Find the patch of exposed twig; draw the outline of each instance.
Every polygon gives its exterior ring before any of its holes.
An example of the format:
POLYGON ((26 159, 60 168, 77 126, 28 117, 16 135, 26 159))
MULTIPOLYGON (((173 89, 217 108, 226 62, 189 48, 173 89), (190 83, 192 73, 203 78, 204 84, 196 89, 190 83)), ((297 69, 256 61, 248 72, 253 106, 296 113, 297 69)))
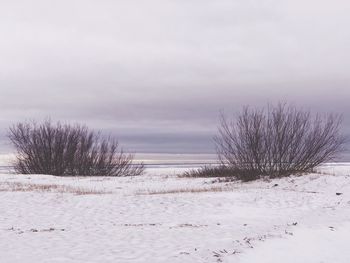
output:
POLYGON ((38 229, 34 228, 27 230, 23 230, 19 228, 16 228, 12 227, 8 229, 5 229, 8 231, 12 231, 18 234, 28 233, 30 232, 34 233, 43 232, 47 232, 60 231, 62 232, 66 230, 63 228, 59 229, 51 227, 46 229, 38 229))

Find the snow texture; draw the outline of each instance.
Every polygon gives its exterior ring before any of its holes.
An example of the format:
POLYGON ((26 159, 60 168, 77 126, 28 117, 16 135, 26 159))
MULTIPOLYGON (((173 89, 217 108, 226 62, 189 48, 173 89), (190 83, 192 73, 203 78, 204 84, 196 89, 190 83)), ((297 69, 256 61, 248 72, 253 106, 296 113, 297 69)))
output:
POLYGON ((269 262, 308 262, 350 262, 350 253, 348 246, 350 239, 350 164, 333 164, 320 168, 320 173, 273 180, 263 180, 247 183, 219 183, 212 179, 198 179, 180 178, 174 175, 182 170, 163 169, 149 169, 146 176, 123 178, 86 178, 56 177, 44 175, 0 175, 0 262, 9 263, 65 262, 72 263, 99 262, 103 263, 116 262, 150 262, 154 263, 167 262, 181 263, 186 262, 269 262))

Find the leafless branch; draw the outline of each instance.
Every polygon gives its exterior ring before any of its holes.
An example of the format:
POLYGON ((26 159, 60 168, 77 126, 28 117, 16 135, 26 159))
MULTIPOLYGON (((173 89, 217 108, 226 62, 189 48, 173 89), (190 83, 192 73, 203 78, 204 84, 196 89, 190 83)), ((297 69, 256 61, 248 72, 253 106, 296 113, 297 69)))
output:
POLYGON ((60 123, 53 124, 50 119, 40 124, 33 122, 19 123, 12 126, 9 130, 9 138, 18 152, 14 166, 17 172, 25 174, 47 174, 67 176, 75 176, 79 175, 92 176, 129 176, 142 174, 144 170, 143 164, 133 164, 133 155, 124 153, 119 147, 118 141, 112 138, 104 138, 98 133, 89 130, 86 126, 78 125, 63 125, 60 123))
POLYGON ((218 128, 218 135, 214 138, 216 145, 217 151, 221 164, 227 166, 242 170, 258 171, 261 175, 278 176, 284 175, 296 172, 302 172, 309 171, 324 162, 333 160, 343 149, 345 138, 339 130, 343 119, 340 115, 333 114, 312 116, 310 112, 299 110, 294 107, 282 104, 261 109, 252 109, 246 106, 237 118, 227 119, 223 114, 218 128))

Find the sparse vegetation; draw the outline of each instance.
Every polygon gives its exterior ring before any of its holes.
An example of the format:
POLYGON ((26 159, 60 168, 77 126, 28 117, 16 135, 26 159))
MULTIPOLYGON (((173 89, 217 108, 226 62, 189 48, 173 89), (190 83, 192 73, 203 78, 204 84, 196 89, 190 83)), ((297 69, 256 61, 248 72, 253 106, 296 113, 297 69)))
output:
POLYGON ((64 125, 59 122, 55 124, 48 120, 40 124, 34 122, 20 123, 16 124, 9 129, 9 137, 17 152, 14 168, 17 173, 28 174, 47 174, 61 176, 133 176, 142 174, 144 170, 143 164, 133 164, 133 155, 124 153, 119 147, 117 140, 110 138, 104 138, 98 133, 89 130, 86 126, 78 125, 64 125))
POLYGON ((0 192, 38 192, 61 193, 68 193, 78 195, 92 195, 105 194, 109 193, 109 192, 90 189, 85 188, 54 184, 38 184, 32 183, 10 182, 0 182, 0 192))
POLYGON ((322 163, 332 160, 337 154, 343 150, 345 139, 340 132, 340 127, 342 120, 341 116, 332 114, 326 115, 319 115, 312 116, 310 112, 299 110, 294 107, 280 104, 275 107, 271 106, 260 109, 252 109, 246 106, 237 118, 227 119, 223 114, 218 130, 218 134, 215 138, 217 151, 221 166, 217 168, 204 168, 188 174, 192 176, 211 175, 215 173, 225 176, 230 174, 239 179, 252 180, 261 176, 278 177, 310 171, 322 163))
POLYGON ((212 186, 200 188, 196 187, 190 188, 180 188, 176 189, 160 190, 155 190, 141 191, 136 194, 140 195, 154 195, 169 194, 188 193, 196 193, 215 192, 222 192, 231 191, 234 189, 231 187, 221 185, 219 186, 215 185, 217 186, 212 186))
POLYGON ((235 179, 244 181, 248 181, 258 179, 260 175, 259 171, 255 171, 239 169, 229 166, 221 165, 219 166, 206 166, 202 168, 198 169, 194 169, 187 171, 180 176, 185 177, 193 177, 204 178, 217 177, 231 179, 235 179))

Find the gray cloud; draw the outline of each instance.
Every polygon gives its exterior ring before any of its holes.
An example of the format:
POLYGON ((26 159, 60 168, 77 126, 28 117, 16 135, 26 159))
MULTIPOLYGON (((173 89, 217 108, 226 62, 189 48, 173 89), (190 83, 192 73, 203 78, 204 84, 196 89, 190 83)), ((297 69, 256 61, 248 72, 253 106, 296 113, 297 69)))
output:
POLYGON ((261 106, 269 102, 288 101, 305 108, 323 112, 333 111, 344 113, 346 133, 350 130, 350 113, 348 109, 348 101, 350 97, 350 33, 348 29, 350 5, 349 1, 290 1, 227 1, 170 0, 154 1, 100 1, 64 0, 55 2, 42 0, 26 1, 13 0, 0 2, 0 91, 0 129, 5 129, 10 123, 26 119, 39 119, 50 116, 54 119, 83 122, 95 128, 118 135, 125 146, 133 151, 192 152, 213 152, 211 138, 215 132, 218 111, 236 112, 244 104, 261 106))

